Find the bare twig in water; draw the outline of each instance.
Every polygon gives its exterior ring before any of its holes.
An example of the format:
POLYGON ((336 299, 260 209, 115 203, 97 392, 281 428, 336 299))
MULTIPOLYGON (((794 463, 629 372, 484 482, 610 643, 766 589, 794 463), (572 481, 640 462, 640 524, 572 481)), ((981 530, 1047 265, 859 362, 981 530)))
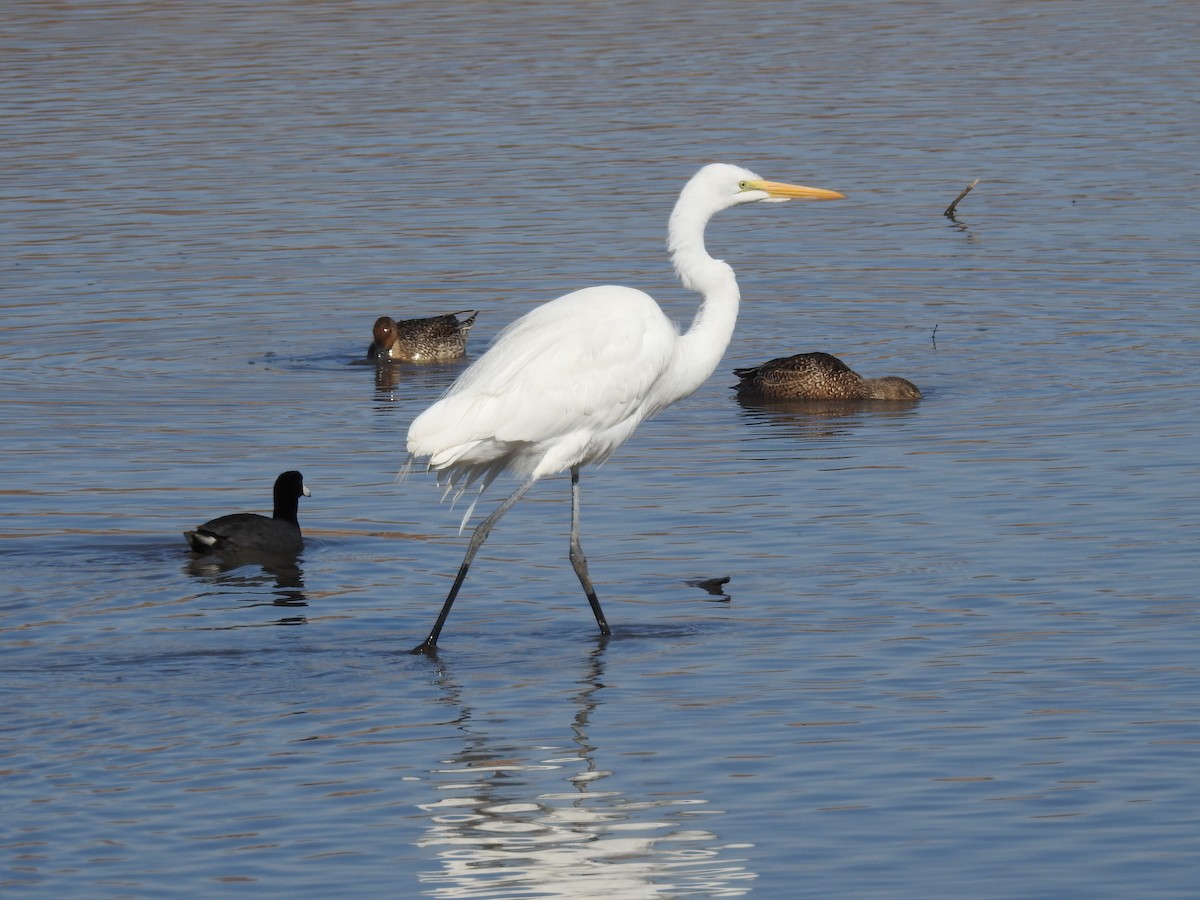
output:
POLYGON ((943 214, 946 218, 954 219, 957 205, 980 181, 977 177, 964 188, 946 209, 943 214))
POLYGON ((931 341, 934 349, 936 350, 936 333, 940 323, 937 323, 933 328, 931 334, 931 341))

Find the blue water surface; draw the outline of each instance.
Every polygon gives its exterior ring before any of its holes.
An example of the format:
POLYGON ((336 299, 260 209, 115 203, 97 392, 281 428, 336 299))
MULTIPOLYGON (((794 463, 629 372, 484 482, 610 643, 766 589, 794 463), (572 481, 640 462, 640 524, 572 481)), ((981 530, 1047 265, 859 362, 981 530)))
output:
POLYGON ((1191 897, 1200 878, 1200 664, 1195 560, 1200 503, 1196 247, 1196 5, 1189 3, 622 3, 92 2, 10 4, 3 32, 0 260, 0 688, 0 894, 70 898, 208 895, 514 897, 1191 897), (708 247, 737 269, 744 299, 736 335, 714 377, 583 477, 583 541, 614 636, 601 640, 567 559, 569 481, 546 479, 504 518, 476 560, 434 659, 407 653, 427 633, 466 546, 431 476, 398 480, 407 426, 466 365, 363 366, 373 319, 479 309, 470 357, 521 312, 577 287, 614 282, 648 289, 685 328, 697 301, 676 284, 663 244, 667 215, 684 180, 713 159, 848 194, 843 203, 742 206, 711 223, 708 247), (906 408, 739 405, 731 369, 820 349, 867 375, 902 374, 926 394, 906 408), (189 557, 181 532, 221 512, 268 509, 273 477, 300 468, 314 494, 300 505, 307 548, 294 566, 221 568, 189 557), (975 178, 952 220, 941 212, 975 178))

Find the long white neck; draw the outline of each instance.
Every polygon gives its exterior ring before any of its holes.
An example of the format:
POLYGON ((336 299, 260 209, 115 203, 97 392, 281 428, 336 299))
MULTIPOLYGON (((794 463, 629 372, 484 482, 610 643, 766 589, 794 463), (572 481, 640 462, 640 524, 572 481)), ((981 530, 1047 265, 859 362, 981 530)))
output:
POLYGON ((678 399, 691 394, 710 376, 719 363, 732 337, 740 304, 740 294, 733 269, 723 261, 712 258, 704 246, 704 229, 714 210, 686 191, 680 197, 670 218, 668 244, 675 270, 684 286, 701 294, 703 299, 690 327, 676 342, 672 366, 678 399))

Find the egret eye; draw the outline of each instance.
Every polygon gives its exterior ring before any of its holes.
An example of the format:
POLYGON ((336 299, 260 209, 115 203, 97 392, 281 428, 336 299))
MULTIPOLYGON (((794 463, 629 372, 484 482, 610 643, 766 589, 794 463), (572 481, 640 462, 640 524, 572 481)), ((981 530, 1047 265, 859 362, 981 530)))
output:
POLYGON ((739 182, 739 190, 744 191, 749 190, 749 182, 744 180, 739 182))

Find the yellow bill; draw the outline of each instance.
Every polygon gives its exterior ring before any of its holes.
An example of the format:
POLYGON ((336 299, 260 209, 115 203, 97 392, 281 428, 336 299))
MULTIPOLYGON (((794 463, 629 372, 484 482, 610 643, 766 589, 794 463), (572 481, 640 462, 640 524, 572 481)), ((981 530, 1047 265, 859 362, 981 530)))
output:
POLYGON ((837 191, 778 182, 762 180, 745 181, 742 186, 744 190, 761 191, 768 194, 769 200, 786 200, 790 199, 809 200, 831 200, 844 199, 845 195, 837 191))

